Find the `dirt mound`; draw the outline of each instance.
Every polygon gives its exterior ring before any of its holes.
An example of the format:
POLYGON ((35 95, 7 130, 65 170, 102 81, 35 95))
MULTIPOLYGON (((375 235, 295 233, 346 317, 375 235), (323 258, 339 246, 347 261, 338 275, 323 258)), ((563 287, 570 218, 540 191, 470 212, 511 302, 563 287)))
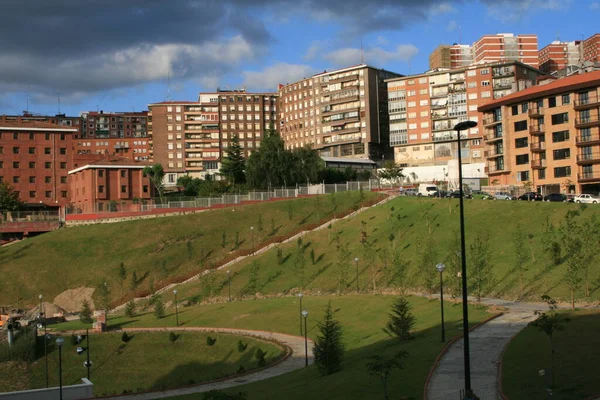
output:
POLYGON ((87 300, 89 304, 91 309, 94 310, 95 306, 92 297, 95 289, 90 287, 79 287, 79 288, 67 290, 63 292, 54 298, 53 303, 58 306, 62 308, 68 312, 78 312, 82 310, 84 300, 87 300))
MULTIPOLYGON (((62 316, 65 314, 65 310, 62 308, 54 304, 46 302, 42 302, 42 311, 46 313, 46 318, 50 318, 62 316)), ((38 314, 40 313, 40 306, 38 305, 28 311, 24 316, 25 319, 30 321, 36 319, 38 314)))

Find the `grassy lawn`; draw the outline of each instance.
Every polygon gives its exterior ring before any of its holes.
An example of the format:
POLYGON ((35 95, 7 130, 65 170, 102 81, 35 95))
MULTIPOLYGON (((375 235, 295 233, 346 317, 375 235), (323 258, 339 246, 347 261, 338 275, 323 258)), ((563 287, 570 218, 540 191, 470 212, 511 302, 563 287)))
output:
MULTIPOLYGON (((382 397, 380 380, 366 375, 365 364, 367 356, 379 354, 393 354, 402 349, 408 351, 407 368, 403 371, 395 371, 389 381, 392 398, 403 396, 414 398, 422 397, 424 382, 435 358, 441 352, 439 317, 439 302, 417 297, 409 297, 416 317, 416 330, 414 339, 404 344, 388 337, 382 330, 388 318, 388 314, 394 296, 361 295, 337 297, 333 296, 305 297, 302 306, 309 311, 308 322, 309 338, 316 339, 316 322, 322 318, 324 308, 330 299, 337 319, 344 325, 347 352, 342 371, 328 377, 319 377, 316 368, 311 367, 258 383, 244 386, 240 389, 248 393, 251 399, 311 398, 323 398, 323 388, 327 387, 328 399, 362 399, 382 397)), ((280 298, 205 305, 181 308, 179 319, 186 326, 224 327, 268 330, 299 335, 299 305, 297 297, 280 298)), ((143 326, 171 326, 176 324, 172 309, 165 319, 156 320, 152 314, 146 314, 136 318, 112 317, 108 324, 130 327, 143 326)), ((446 303, 446 329, 449 338, 461 333, 462 315, 461 306, 446 303)), ((485 310, 476 306, 471 306, 470 321, 473 325, 489 316, 485 310)), ((78 328, 83 326, 79 323, 69 323, 52 326, 57 329, 78 328)))
MULTIPOLYGON (((236 373, 241 365, 247 370, 258 367, 255 355, 258 348, 268 353, 266 359, 269 364, 281 356, 281 349, 274 344, 244 337, 240 339, 249 346, 243 353, 238 352, 237 344, 241 337, 224 334, 208 334, 196 332, 181 332, 176 342, 171 342, 167 332, 129 334, 133 338, 125 344, 121 340, 121 333, 110 333, 90 336, 91 358, 93 364, 91 375, 96 395, 105 395, 120 394, 126 391, 157 390, 207 381, 236 373), (208 335, 218 339, 214 345, 208 347, 206 340, 208 335)), ((68 385, 80 383, 82 378, 86 376, 86 370, 83 364, 87 355, 78 355, 75 350, 77 346, 85 346, 85 341, 79 345, 71 344, 71 337, 67 335, 63 349, 63 384, 68 385)), ((29 388, 39 388, 45 386, 45 364, 42 350, 42 356, 27 368, 29 379, 29 388)), ((58 386, 58 350, 52 339, 49 349, 49 386, 58 386)), ((1 379, 0 391, 10 390, 1 379)))
MULTIPOLYGON (((336 223, 332 228, 313 232, 303 237, 304 265, 303 274, 298 273, 298 243, 279 245, 283 262, 280 263, 275 249, 231 266, 231 296, 254 295, 248 288, 253 264, 258 267, 256 290, 262 294, 295 292, 302 286, 303 275, 305 290, 324 293, 336 291, 339 273, 339 257, 335 239, 338 234, 340 243, 348 245, 350 269, 346 292, 355 292, 356 284, 354 258, 359 258, 359 283, 361 292, 368 292, 373 289, 373 280, 377 289, 400 286, 419 289, 423 286, 423 267, 437 282, 435 263, 445 261, 449 270, 449 257, 459 249, 451 245, 459 230, 458 199, 429 199, 413 197, 399 197, 382 206, 376 207, 348 220, 336 223), (386 251, 388 271, 393 272, 390 254, 394 248, 399 251, 401 260, 408 265, 406 279, 391 283, 384 262, 386 251), (425 246, 435 261, 432 265, 424 266, 418 253, 419 242, 425 239, 431 229, 432 243, 425 246), (373 244, 370 256, 361 243, 363 232, 373 244), (390 234, 394 234, 394 240, 390 242, 390 234)), ((541 295, 546 293, 556 299, 569 300, 569 292, 564 280, 567 268, 566 261, 556 267, 552 266, 549 254, 544 253, 542 240, 547 216, 556 228, 568 210, 579 210, 580 214, 575 220, 581 222, 600 212, 600 208, 563 203, 467 200, 465 204, 468 266, 472 265, 469 246, 477 236, 489 235, 490 261, 496 283, 488 295, 512 299, 520 297, 518 275, 511 271, 515 264, 514 238, 518 224, 526 235, 531 234, 531 240, 526 239, 526 252, 534 257, 528 259, 524 276, 524 298, 539 301, 541 295)), ((201 279, 179 287, 180 297, 200 301, 210 293, 228 297, 227 271, 218 271, 209 279, 201 279)), ((600 269, 590 269, 591 300, 600 299, 600 269)), ((583 288, 575 293, 578 300, 583 300, 583 288)), ((453 274, 448 271, 443 275, 447 282, 453 274)))
MULTIPOLYGON (((134 271, 137 277, 136 293, 140 295, 160 286, 197 273, 212 265, 220 265, 224 259, 232 259, 241 254, 250 253, 252 246, 252 233, 249 227, 254 226, 253 237, 255 246, 288 236, 292 233, 326 220, 337 214, 351 210, 359 201, 359 191, 335 195, 335 206, 331 195, 238 206, 189 215, 67 228, 35 237, 11 246, 0 248, 0 261, 4 281, 11 282, 0 290, 0 304, 25 305, 36 306, 38 293, 43 293, 48 302, 65 290, 81 287, 96 287, 103 282, 108 282, 113 302, 133 296, 132 284, 134 271), (119 278, 119 266, 122 261, 128 274, 124 282, 119 278)), ((378 197, 375 193, 363 192, 364 201, 372 201, 378 197)))
MULTIPOLYGON (((600 394, 600 381, 598 377, 598 360, 600 356, 600 312, 580 311, 568 314, 571 320, 564 331, 556 333, 554 337, 555 349, 555 372, 556 386, 553 391, 553 399, 560 400, 589 398, 600 394)), ((548 398, 545 389, 550 380, 550 347, 548 337, 532 327, 528 327, 517 335, 508 346, 503 358, 503 390, 510 399, 538 399, 543 400, 548 398), (547 369, 548 373, 543 377, 539 376, 540 369, 547 369)))

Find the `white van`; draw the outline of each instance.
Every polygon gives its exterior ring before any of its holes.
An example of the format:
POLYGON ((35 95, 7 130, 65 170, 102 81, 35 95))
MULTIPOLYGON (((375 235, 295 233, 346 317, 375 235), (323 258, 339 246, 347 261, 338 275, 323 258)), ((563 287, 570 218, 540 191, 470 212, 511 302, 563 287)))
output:
POLYGON ((431 196, 439 189, 433 184, 420 184, 418 190, 418 195, 421 196, 431 196))

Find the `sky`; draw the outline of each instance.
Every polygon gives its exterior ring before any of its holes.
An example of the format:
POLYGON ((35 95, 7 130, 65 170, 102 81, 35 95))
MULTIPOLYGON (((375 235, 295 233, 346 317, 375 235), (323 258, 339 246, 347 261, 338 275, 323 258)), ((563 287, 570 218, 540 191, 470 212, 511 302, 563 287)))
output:
POLYGON ((319 72, 360 64, 362 55, 366 64, 407 75, 428 71, 428 56, 439 44, 472 43, 485 34, 507 33, 537 34, 540 48, 557 39, 565 41, 580 40, 599 32, 600 0, 229 0, 2 0, 0 47, 0 114, 21 114, 24 110, 45 115, 53 115, 59 112, 74 116, 84 111, 145 111, 148 104, 167 100, 197 100, 198 92, 244 88, 249 91, 276 91, 278 85, 293 82, 319 72))

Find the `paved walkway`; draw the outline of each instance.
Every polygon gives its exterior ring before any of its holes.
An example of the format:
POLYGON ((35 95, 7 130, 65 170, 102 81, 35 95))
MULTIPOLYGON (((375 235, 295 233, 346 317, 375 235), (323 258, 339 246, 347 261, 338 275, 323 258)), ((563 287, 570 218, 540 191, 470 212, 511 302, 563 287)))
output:
MULTIPOLYGON (((165 398, 182 395, 206 392, 212 390, 221 390, 274 377, 305 367, 305 342, 303 337, 271 332, 238 329, 193 327, 183 327, 179 328, 123 328, 123 331, 130 332, 184 331, 190 331, 224 333, 276 340, 291 350, 291 355, 279 363, 259 371, 249 373, 245 375, 226 379, 215 382, 162 391, 109 397, 114 400, 145 400, 165 398)), ((313 363, 312 347, 314 342, 308 340, 308 359, 309 365, 313 363)))

